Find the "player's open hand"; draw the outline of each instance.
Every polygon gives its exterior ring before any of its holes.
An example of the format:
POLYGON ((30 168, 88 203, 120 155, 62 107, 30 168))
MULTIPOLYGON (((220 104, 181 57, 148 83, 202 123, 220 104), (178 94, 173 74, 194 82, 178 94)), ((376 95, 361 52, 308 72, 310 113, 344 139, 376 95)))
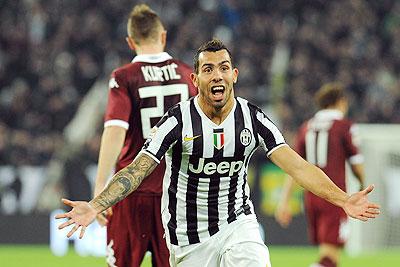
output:
POLYGON ((275 214, 275 219, 282 227, 286 228, 291 222, 292 218, 292 214, 289 206, 287 205, 283 205, 279 204, 276 209, 275 214))
POLYGON ((79 238, 83 237, 87 226, 93 222, 96 217, 97 212, 88 202, 82 201, 73 201, 66 199, 62 199, 62 202, 67 205, 72 207, 72 210, 66 213, 62 214, 58 214, 54 217, 57 219, 65 218, 70 219, 62 224, 57 228, 62 229, 70 225, 74 224, 73 228, 68 232, 67 237, 70 237, 81 227, 79 238))
POLYGON ((353 194, 348 198, 343 207, 346 213, 351 217, 358 219, 362 221, 366 221, 369 219, 377 217, 380 212, 380 206, 374 203, 369 202, 367 195, 374 190, 374 186, 370 184, 367 188, 359 192, 353 194))

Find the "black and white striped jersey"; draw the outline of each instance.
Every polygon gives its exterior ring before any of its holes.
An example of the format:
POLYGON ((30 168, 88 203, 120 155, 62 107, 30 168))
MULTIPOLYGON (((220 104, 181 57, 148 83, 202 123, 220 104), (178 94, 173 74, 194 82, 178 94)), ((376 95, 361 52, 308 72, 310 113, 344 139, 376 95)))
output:
POLYGON ((203 112, 198 104, 196 96, 171 108, 153 130, 152 136, 147 140, 142 151, 158 162, 165 156, 167 166, 163 183, 162 210, 162 218, 167 237, 170 243, 176 245, 186 245, 205 241, 222 227, 234 221, 238 215, 242 213, 249 214, 254 213, 253 205, 249 199, 249 187, 247 183, 247 169, 250 158, 256 149, 260 146, 264 148, 268 156, 277 148, 285 144, 285 140, 278 129, 259 108, 242 98, 236 97, 233 109, 224 121, 219 125, 212 122, 203 112))

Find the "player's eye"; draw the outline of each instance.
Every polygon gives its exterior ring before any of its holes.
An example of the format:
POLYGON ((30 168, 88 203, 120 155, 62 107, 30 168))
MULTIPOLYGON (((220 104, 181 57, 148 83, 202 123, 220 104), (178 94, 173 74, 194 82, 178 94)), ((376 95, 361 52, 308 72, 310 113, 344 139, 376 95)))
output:
POLYGON ((212 69, 211 67, 207 67, 203 69, 203 72, 208 73, 209 73, 213 70, 212 69))
POLYGON ((228 71, 229 70, 229 66, 225 65, 223 65, 222 67, 221 65, 221 70, 224 71, 228 71))

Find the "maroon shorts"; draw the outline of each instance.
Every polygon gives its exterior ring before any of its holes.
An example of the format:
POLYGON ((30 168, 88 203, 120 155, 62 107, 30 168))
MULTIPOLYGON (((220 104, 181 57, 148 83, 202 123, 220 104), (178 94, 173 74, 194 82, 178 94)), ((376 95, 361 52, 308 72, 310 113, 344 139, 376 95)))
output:
POLYGON ((343 209, 336 206, 321 199, 311 196, 311 197, 306 195, 305 199, 306 213, 308 225, 309 234, 311 242, 315 244, 319 244, 326 243, 342 247, 347 239, 348 235, 348 223, 347 216, 343 209))
POLYGON ((112 209, 113 213, 109 220, 107 228, 107 262, 110 267, 139 267, 147 250, 152 253, 152 266, 159 266, 157 267, 169 266, 169 254, 164 237, 164 231, 161 220, 161 196, 132 195, 116 204, 112 209))

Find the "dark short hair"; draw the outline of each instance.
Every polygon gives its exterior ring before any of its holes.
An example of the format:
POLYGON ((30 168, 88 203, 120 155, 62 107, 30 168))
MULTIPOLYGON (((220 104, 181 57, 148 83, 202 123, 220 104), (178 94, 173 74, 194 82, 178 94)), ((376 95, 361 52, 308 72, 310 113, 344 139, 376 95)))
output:
POLYGON ((225 50, 228 52, 230 59, 232 65, 233 65, 233 61, 231 52, 229 50, 226 46, 221 40, 217 39, 212 39, 212 40, 205 43, 200 46, 196 53, 194 57, 194 69, 195 73, 198 73, 199 69, 199 57, 200 53, 207 51, 208 52, 216 52, 221 50, 225 50))
POLYGON ((334 105, 340 100, 346 97, 345 94, 345 88, 343 84, 338 82, 334 82, 325 84, 316 92, 315 97, 315 101, 319 107, 320 108, 324 109, 330 106, 334 105))

